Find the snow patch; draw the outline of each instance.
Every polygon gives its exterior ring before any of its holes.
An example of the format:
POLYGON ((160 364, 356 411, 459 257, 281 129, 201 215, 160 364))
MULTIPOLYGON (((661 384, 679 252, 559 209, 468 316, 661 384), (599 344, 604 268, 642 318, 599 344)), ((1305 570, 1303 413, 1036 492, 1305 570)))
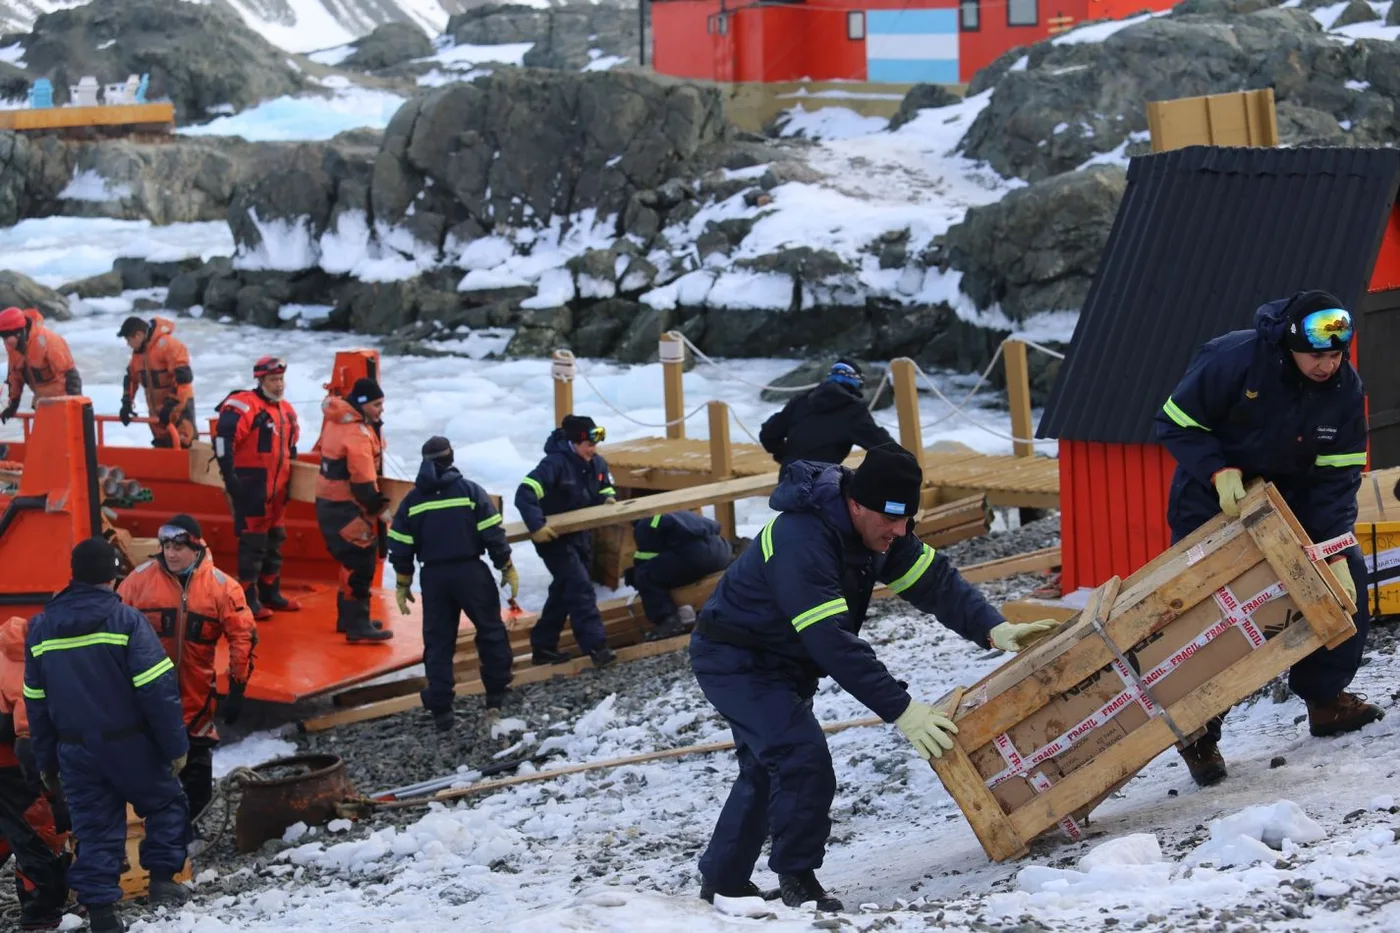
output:
POLYGON ((78 171, 75 167, 73 179, 59 194, 60 199, 100 203, 118 201, 131 196, 131 188, 127 185, 112 185, 102 176, 92 169, 78 171))
POLYGON ((823 107, 809 111, 799 103, 796 107, 784 111, 777 119, 780 135, 784 137, 802 137, 812 139, 845 139, 877 133, 886 129, 889 123, 888 118, 862 115, 846 107, 823 107))
POLYGON ((305 56, 312 62, 329 67, 334 67, 339 65, 357 51, 353 44, 346 44, 312 52, 305 56))
POLYGON ((1112 20, 1104 22, 1095 22, 1075 28, 1068 32, 1057 35, 1050 40, 1052 45, 1058 46, 1101 42, 1125 28, 1148 21, 1152 18, 1167 15, 1171 10, 1146 13, 1120 20, 1112 20))
POLYGON ((362 128, 383 130, 405 101, 403 97, 386 91, 354 87, 335 87, 332 96, 312 95, 284 96, 262 102, 242 112, 216 118, 208 123, 178 128, 177 133, 193 136, 237 136, 253 141, 326 140, 346 131, 362 128))

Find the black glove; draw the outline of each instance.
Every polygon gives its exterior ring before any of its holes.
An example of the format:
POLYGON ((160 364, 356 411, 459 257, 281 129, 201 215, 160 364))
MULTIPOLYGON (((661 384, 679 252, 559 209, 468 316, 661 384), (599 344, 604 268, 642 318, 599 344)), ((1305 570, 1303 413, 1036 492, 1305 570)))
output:
POLYGON ((231 680, 228 693, 220 705, 223 722, 230 725, 234 724, 241 715, 246 687, 246 683, 231 680))
POLYGON ((623 574, 623 580, 626 585, 635 587, 635 567, 628 567, 623 574))
POLYGON ((71 832, 72 828, 71 815, 64 795, 60 792, 50 797, 49 802, 54 822, 54 829, 59 834, 71 832))
POLYGON ((0 424, 4 424, 12 417, 16 414, 20 403, 20 399, 14 399, 8 405, 0 414, 0 424))
POLYGON ((382 559, 388 557, 388 527, 386 523, 381 520, 377 522, 377 545, 378 557, 382 559))
POLYGON ((173 397, 168 399, 163 404, 157 416, 159 422, 161 426, 169 426, 171 417, 175 410, 178 401, 173 397))
POLYGON ((133 400, 128 397, 123 397, 121 407, 119 413, 119 417, 123 426, 129 426, 134 416, 133 400))

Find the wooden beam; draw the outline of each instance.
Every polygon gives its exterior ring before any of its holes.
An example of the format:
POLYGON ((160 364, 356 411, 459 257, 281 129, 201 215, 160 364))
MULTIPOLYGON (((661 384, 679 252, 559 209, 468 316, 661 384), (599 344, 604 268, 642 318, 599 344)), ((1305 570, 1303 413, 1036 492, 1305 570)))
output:
MULTIPOLYGON (((203 441, 195 441, 189 450, 190 481, 200 485, 223 488, 224 484, 211 445, 203 441)), ((295 501, 314 503, 316 481, 319 474, 319 464, 301 460, 292 463, 290 486, 290 498, 295 501)), ((414 485, 412 481, 381 476, 379 483, 381 491, 388 499, 386 508, 391 514, 414 485)))
MULTIPOLYGON (((708 404, 708 415, 711 477, 711 482, 721 482, 733 476, 733 452, 730 437, 729 406, 721 401, 712 400, 708 404)), ((731 541, 736 537, 737 520, 733 501, 714 504, 715 519, 720 526, 722 537, 731 541)))
POLYGON ((685 438, 683 377, 685 360, 685 346, 677 332, 669 331, 660 337, 659 356, 662 362, 664 403, 666 425, 665 432, 668 439, 685 438))
POLYGON ((1035 454, 1034 444, 1030 442, 1034 430, 1032 422, 1027 345, 1022 341, 1008 338, 1003 344, 1003 352, 1006 370, 1007 391, 1013 437, 1025 439, 1012 442, 1014 455, 1021 458, 1032 458, 1035 454))
POLYGON ((1055 546, 1024 554, 969 566, 961 571, 963 578, 971 583, 980 583, 1024 573, 1045 572, 1061 565, 1061 547, 1055 546))
MULTIPOLYGON (((931 760, 930 764, 951 796, 958 804, 985 850, 997 861, 1020 857, 1028 851, 1027 845, 983 781, 964 748, 961 740, 955 740, 952 748, 939 757, 931 760)), ((935 704, 952 719, 963 696, 962 687, 956 689, 935 704)))
POLYGON ((892 360, 890 371, 894 389, 901 446, 913 453, 923 470, 925 458, 919 414, 915 363, 906 356, 892 360))
POLYGON ((565 415, 572 414, 574 405, 573 390, 573 380, 575 369, 575 359, 573 353, 566 349, 560 349, 553 352, 551 364, 551 371, 554 389, 554 401, 555 427, 560 426, 565 415))

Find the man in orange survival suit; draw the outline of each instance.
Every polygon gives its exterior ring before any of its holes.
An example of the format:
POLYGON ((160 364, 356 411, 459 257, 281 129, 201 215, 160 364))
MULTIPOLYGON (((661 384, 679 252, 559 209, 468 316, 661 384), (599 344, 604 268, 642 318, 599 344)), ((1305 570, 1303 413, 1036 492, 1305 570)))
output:
POLYGON ((20 924, 22 930, 54 929, 59 926, 69 890, 66 877, 67 857, 62 854, 69 826, 66 809, 57 798, 52 808, 44 793, 29 742, 27 711, 22 699, 27 619, 15 616, 0 624, 0 838, 0 859, 14 853, 17 865, 14 874, 17 896, 21 907, 20 924))
POLYGON ((11 307, 0 311, 0 335, 8 353, 8 404, 0 415, 0 423, 4 423, 18 411, 24 386, 29 385, 35 399, 82 393, 81 379, 66 341, 43 324, 43 316, 36 310, 11 307))
POLYGON ((387 529, 381 514, 388 502, 379 489, 383 447, 381 423, 385 395, 375 379, 357 379, 346 399, 331 395, 322 402, 323 426, 316 447, 321 459, 315 497, 317 521, 332 557, 342 565, 337 606, 337 631, 344 633, 349 643, 377 642, 392 638, 394 634, 370 618, 370 596, 379 557, 387 552, 387 529))
POLYGON ((296 611, 301 604, 281 594, 282 546, 286 538, 285 511, 290 493, 290 482, 299 434, 298 418, 291 404, 283 399, 286 365, 284 360, 266 355, 254 363, 255 389, 233 391, 219 406, 214 449, 233 512, 235 531, 238 537, 238 577, 255 620, 269 619, 274 611, 296 611))
POLYGON ((149 415, 159 422, 151 425, 154 447, 172 447, 169 426, 176 428, 181 448, 189 448, 197 436, 193 377, 188 350, 173 334, 174 323, 166 318, 154 317, 150 323, 134 315, 124 321, 118 333, 133 350, 124 384, 120 416, 124 425, 129 424, 134 415, 134 393, 138 386, 145 390, 149 415))
POLYGON ((116 591, 123 602, 144 614, 153 625, 178 673, 183 718, 189 737, 188 760, 178 776, 189 802, 190 821, 194 822, 213 798, 212 751, 219 741, 214 722, 216 699, 215 650, 221 635, 229 644, 229 693, 221 705, 225 723, 235 722, 241 710, 244 691, 253 667, 253 650, 257 641, 255 625, 239 584, 214 566, 197 521, 189 515, 176 515, 157 530, 162 553, 137 567, 116 591))

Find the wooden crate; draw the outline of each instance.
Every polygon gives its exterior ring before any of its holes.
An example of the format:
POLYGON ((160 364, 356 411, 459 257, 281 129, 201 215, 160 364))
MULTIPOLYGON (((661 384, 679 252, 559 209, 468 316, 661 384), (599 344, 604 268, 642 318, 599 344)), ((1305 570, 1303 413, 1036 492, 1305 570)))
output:
MULTIPOLYGON (((149 881, 149 872, 141 866, 139 858, 139 846, 144 837, 144 822, 135 813, 129 804, 127 810, 127 831, 126 856, 129 867, 122 875, 119 882, 125 900, 143 896, 147 893, 149 881)), ((175 875, 175 880, 182 882, 188 881, 191 877, 190 864, 187 860, 182 870, 175 875)))
POLYGON ((1227 710, 1316 649, 1339 645, 1354 633, 1351 604, 1319 557, 1284 501, 1271 486, 1257 485, 1242 504, 1242 518, 1230 522, 1220 516, 1125 580, 1114 577, 1093 593, 1086 608, 1057 632, 965 690, 960 688, 939 701, 959 725, 954 748, 932 764, 990 857, 998 861, 1025 855, 1029 841, 1058 826, 1075 839, 1086 814, 1161 752, 1197 736, 1210 718, 1227 710))

